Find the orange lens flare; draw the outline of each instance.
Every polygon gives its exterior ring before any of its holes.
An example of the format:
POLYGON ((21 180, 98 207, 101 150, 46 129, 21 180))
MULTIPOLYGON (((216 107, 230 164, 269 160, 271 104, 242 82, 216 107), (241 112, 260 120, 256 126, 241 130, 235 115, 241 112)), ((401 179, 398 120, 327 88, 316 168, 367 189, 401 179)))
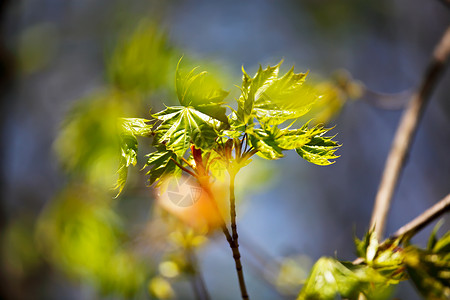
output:
POLYGON ((180 178, 172 178, 166 179, 164 183, 159 189, 158 197, 157 197, 159 205, 172 214, 177 217, 187 225, 200 230, 206 228, 209 232, 220 227, 228 214, 227 205, 228 192, 225 184, 219 181, 217 181, 207 187, 202 187, 196 179, 192 177, 183 176, 180 178))

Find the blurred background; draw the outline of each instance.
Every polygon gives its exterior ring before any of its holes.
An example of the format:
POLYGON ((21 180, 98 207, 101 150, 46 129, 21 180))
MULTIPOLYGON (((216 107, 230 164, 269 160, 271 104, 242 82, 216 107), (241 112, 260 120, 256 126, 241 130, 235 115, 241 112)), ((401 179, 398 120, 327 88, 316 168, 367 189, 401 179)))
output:
MULTIPOLYGON (((353 235, 362 236, 368 228, 374 199, 389 148, 403 108, 420 81, 434 47, 450 22, 450 11, 442 1, 386 0, 209 1, 95 0, 2 0, 0 4, 1 185, 0 222, 0 299, 194 299, 192 274, 200 270, 213 299, 235 299, 239 297, 238 285, 230 250, 222 234, 194 232, 154 204, 154 189, 145 185, 144 155, 151 151, 150 139, 138 139, 144 150, 138 154, 138 165, 130 170, 123 194, 117 198, 111 188, 116 181, 119 151, 115 124, 118 117, 149 118, 149 113, 177 103, 174 85, 176 63, 183 54, 187 65, 198 65, 216 76, 224 89, 230 91, 229 100, 239 96, 242 65, 250 75, 255 73, 259 65, 273 65, 284 59, 284 71, 294 64, 297 72, 310 71, 309 79, 324 93, 324 98, 304 120, 311 118, 331 126, 342 146, 336 163, 327 167, 312 165, 290 152, 282 160, 268 161, 258 158, 237 177, 238 221, 244 268, 250 294, 255 299, 294 299, 314 262, 322 255, 354 260, 353 235)), ((387 233, 393 232, 450 192, 450 73, 447 69, 435 90, 425 113, 396 193, 387 226, 387 233)), ((419 299, 412 287, 405 281, 394 291, 392 298, 419 299)), ((424 247, 432 225, 412 239, 424 247)), ((450 228, 448 221, 439 232, 443 233, 450 228)))

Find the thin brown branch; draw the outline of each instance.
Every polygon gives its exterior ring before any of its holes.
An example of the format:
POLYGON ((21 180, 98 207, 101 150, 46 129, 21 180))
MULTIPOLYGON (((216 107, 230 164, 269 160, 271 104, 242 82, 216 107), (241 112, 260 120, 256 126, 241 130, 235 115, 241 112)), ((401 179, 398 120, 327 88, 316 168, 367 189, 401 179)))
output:
POLYGON ((183 157, 181 157, 181 161, 182 160, 193 170, 195 170, 194 166, 188 161, 183 157))
POLYGON ((183 166, 174 159, 172 158, 170 158, 178 167, 187 173, 196 178, 198 177, 197 174, 196 174, 183 166))
POLYGON ((421 214, 410 222, 403 226, 390 236, 390 239, 395 239, 401 236, 409 235, 414 234, 421 230, 427 225, 445 213, 445 212, 450 211, 450 193, 447 196, 421 214))
POLYGON ((235 261, 237 275, 238 275, 239 284, 241 292, 242 299, 249 299, 247 291, 243 272, 243 268, 240 260, 241 256, 239 249, 238 235, 237 228, 236 217, 235 194, 235 190, 234 186, 236 173, 230 172, 230 215, 231 219, 232 239, 233 243, 229 243, 233 253, 233 257, 235 261))
POLYGON ((248 159, 252 156, 258 152, 258 150, 254 148, 250 148, 247 152, 245 152, 242 156, 241 162, 243 162, 248 159))
POLYGON ((441 75, 444 68, 450 52, 450 27, 448 27, 435 49, 430 63, 425 73, 419 89, 413 96, 401 120, 393 141, 390 152, 387 159, 382 177, 375 201, 371 222, 371 228, 375 228, 378 240, 382 239, 384 234, 387 216, 391 205, 392 198, 407 157, 420 120, 432 91, 441 75))
MULTIPOLYGON (((431 207, 418 216, 414 219, 400 228, 393 234, 387 239, 383 241, 380 245, 381 248, 384 244, 403 236, 407 236, 411 237, 422 229, 427 225, 442 215, 450 210, 450 193, 447 196, 431 207)), ((354 265, 360 264, 364 262, 364 258, 359 257, 353 261, 354 265)))
MULTIPOLYGON (((244 278, 242 265, 240 260, 241 256, 239 250, 239 246, 237 238, 237 230, 235 220, 234 223, 234 229, 236 232, 233 231, 233 236, 230 233, 227 227, 225 222, 222 217, 219 209, 214 199, 214 195, 208 186, 202 185, 203 189, 207 192, 210 197, 211 201, 213 202, 213 206, 216 211, 221 219, 221 228, 232 251, 233 257, 235 261, 237 275, 238 275, 239 284, 241 292, 242 299, 250 299, 247 292, 244 278), (233 237, 236 236, 236 241, 233 237)), ((232 196, 234 199, 234 177, 230 184, 230 198, 232 196)), ((235 216, 235 209, 234 214, 235 216)), ((233 222, 232 227, 233 229, 233 222)))

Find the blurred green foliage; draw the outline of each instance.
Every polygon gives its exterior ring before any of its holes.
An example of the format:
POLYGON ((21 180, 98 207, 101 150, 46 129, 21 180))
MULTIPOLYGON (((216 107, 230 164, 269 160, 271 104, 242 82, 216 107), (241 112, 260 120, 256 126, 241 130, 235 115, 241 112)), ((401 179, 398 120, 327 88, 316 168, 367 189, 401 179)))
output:
POLYGON ((338 70, 329 78, 325 80, 319 78, 313 79, 313 84, 319 96, 319 98, 312 106, 310 111, 300 119, 304 122, 310 120, 312 124, 329 124, 337 117, 346 103, 350 100, 356 100, 361 98, 365 91, 364 85, 359 81, 352 78, 351 74, 344 70, 338 70))
POLYGON ((35 248, 34 225, 30 216, 23 215, 18 217, 12 222, 8 226, 3 232, 1 239, 1 252, 2 264, 5 266, 9 276, 13 276, 17 278, 22 278, 31 273, 39 267, 41 263, 41 258, 39 252, 37 252, 35 248))
POLYGON ((46 209, 41 216, 37 228, 37 236, 42 253, 46 254, 49 261, 70 277, 80 278, 84 281, 92 283, 103 293, 116 293, 127 298, 135 294, 141 289, 150 269, 134 254, 122 246, 125 238, 120 219, 111 206, 111 198, 102 193, 98 193, 86 186, 70 186, 59 195, 46 209))
POLYGON ((448 232, 440 239, 436 238, 436 229, 431 236, 427 249, 423 250, 412 246, 405 248, 405 263, 409 276, 419 292, 425 299, 435 300, 442 299, 450 299, 450 232, 448 232))
POLYGON ((172 79, 169 75, 173 65, 176 62, 174 54, 174 48, 168 43, 166 35, 157 25, 148 21, 142 21, 136 29, 120 38, 115 49, 113 50, 106 63, 107 75, 109 82, 118 89, 131 92, 148 93, 160 88, 167 88, 169 82, 172 83, 172 79))
POLYGON ((55 148, 61 164, 67 173, 92 185, 107 190, 114 186, 115 179, 115 175, 119 161, 121 145, 120 140, 120 132, 117 122, 118 118, 124 115, 125 111, 123 102, 116 93, 98 93, 78 102, 67 117, 55 143, 55 148))

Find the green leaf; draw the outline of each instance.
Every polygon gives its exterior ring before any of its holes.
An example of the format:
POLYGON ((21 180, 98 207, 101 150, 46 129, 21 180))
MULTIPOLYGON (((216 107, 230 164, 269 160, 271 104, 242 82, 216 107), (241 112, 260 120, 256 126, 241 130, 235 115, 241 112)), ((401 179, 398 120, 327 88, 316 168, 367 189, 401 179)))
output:
POLYGON ((319 259, 313 267, 309 277, 302 289, 298 299, 334 299, 338 293, 344 297, 356 296, 355 292, 359 285, 358 277, 351 271, 339 262, 334 259, 325 257, 319 259))
POLYGON ((271 85, 278 75, 280 63, 273 67, 268 66, 267 68, 263 70, 261 64, 255 76, 252 78, 246 73, 243 67, 242 68, 243 75, 242 92, 240 97, 238 100, 238 109, 237 113, 238 119, 242 121, 245 125, 253 116, 253 111, 255 99, 271 85))
POLYGON ((149 125, 146 123, 150 122, 150 120, 138 118, 121 118, 120 120, 121 124, 121 128, 124 133, 135 136, 149 136, 153 133, 152 132, 153 125, 149 125))
POLYGON ((317 97, 315 89, 311 86, 304 84, 307 73, 295 73, 293 68, 283 76, 278 79, 279 68, 282 62, 281 61, 278 65, 264 69, 261 66, 254 77, 250 78, 243 68, 243 74, 242 92, 238 102, 237 119, 246 124, 254 117, 261 123, 272 125, 280 124, 287 120, 295 119, 307 113, 311 108, 312 104, 316 101, 317 97))
POLYGON ((201 112, 224 123, 229 123, 226 114, 226 108, 222 106, 224 98, 230 93, 221 89, 218 84, 211 75, 204 71, 196 74, 196 67, 187 73, 183 73, 180 69, 181 58, 177 66, 176 79, 176 86, 177 94, 180 104, 186 107, 194 107, 196 110, 201 112))
MULTIPOLYGON (((405 261, 404 259, 408 274, 414 284, 422 296, 426 299, 436 300, 441 299, 450 299, 450 252, 436 252, 420 250, 412 246, 405 249, 405 261)), ((448 243, 443 242, 448 245, 448 243)))
POLYGON ((436 241, 435 245, 433 247, 433 252, 436 253, 450 253, 450 231, 449 231, 440 239, 436 241))
POLYGON ((363 258, 365 263, 377 270, 382 275, 392 283, 396 283, 396 281, 405 279, 403 269, 403 260, 404 256, 403 249, 399 245, 401 240, 397 239, 392 241, 388 240, 381 244, 379 244, 374 230, 370 230, 364 237, 362 241, 357 238, 354 238, 355 242, 357 255, 361 258, 363 258))
POLYGON ((275 126, 271 127, 267 127, 266 129, 261 129, 257 128, 252 130, 248 132, 249 139, 251 146, 258 150, 257 154, 263 158, 271 160, 278 159, 284 156, 281 151, 286 150, 279 146, 279 140, 283 133, 275 126))
POLYGON ((144 168, 148 167, 152 168, 145 174, 150 176, 149 181, 149 185, 151 185, 157 181, 161 181, 163 179, 167 176, 177 176, 181 175, 181 169, 176 165, 175 161, 179 162, 177 157, 175 153, 162 147, 158 147, 156 151, 146 155, 147 159, 147 162, 144 168))
POLYGON ((121 137, 121 156, 117 173, 118 173, 118 177, 117 182, 114 188, 119 190, 116 196, 117 198, 120 195, 126 183, 128 175, 128 167, 131 165, 135 166, 137 162, 138 140, 137 142, 136 136, 149 136, 153 133, 152 130, 153 125, 148 125, 149 120, 137 118, 120 118, 119 121, 120 125, 121 137))
POLYGON ((367 232, 362 240, 359 240, 355 235, 354 240, 354 241, 356 248, 356 253, 358 257, 362 258, 366 258, 366 255, 367 249, 370 243, 371 238, 374 234, 374 232, 373 230, 369 230, 371 231, 367 232))
POLYGON ((337 150, 338 144, 331 139, 334 137, 324 137, 323 135, 329 130, 318 126, 308 129, 306 123, 302 128, 291 130, 287 128, 283 129, 279 129, 276 125, 273 126, 267 125, 262 128, 247 128, 247 133, 249 137, 251 146, 258 150, 258 155, 266 159, 277 159, 283 157, 282 151, 296 149, 299 154, 308 161, 322 165, 333 163, 329 160, 339 157, 332 154, 337 150))
POLYGON ((389 282, 373 268, 366 266, 355 266, 351 263, 342 263, 332 258, 323 257, 315 263, 309 276, 298 297, 299 300, 308 299, 336 299, 336 296, 339 295, 344 298, 354 299, 358 298, 359 293, 363 293, 369 299, 383 299, 387 298, 389 291, 389 282))
POLYGON ((116 196, 116 199, 120 195, 126 183, 128 175, 128 167, 131 165, 135 166, 137 162, 137 158, 138 144, 137 140, 135 136, 131 135, 122 134, 122 139, 121 156, 119 164, 119 167, 117 172, 119 175, 116 185, 114 188, 119 190, 116 196))
POLYGON ((303 158, 309 162, 319 165, 329 165, 334 163, 334 159, 340 157, 334 154, 339 146, 336 141, 332 141, 333 137, 327 137, 323 136, 326 132, 331 130, 316 126, 311 130, 313 131, 308 134, 313 135, 310 141, 303 146, 296 149, 296 152, 303 158))
POLYGON ((163 122, 157 127, 155 140, 157 144, 164 144, 167 149, 172 151, 180 157, 189 149, 191 142, 198 148, 205 150, 209 150, 214 146, 217 135, 216 128, 220 123, 209 116, 191 107, 186 107, 176 106, 166 108, 165 110, 154 115, 153 117, 163 122))

